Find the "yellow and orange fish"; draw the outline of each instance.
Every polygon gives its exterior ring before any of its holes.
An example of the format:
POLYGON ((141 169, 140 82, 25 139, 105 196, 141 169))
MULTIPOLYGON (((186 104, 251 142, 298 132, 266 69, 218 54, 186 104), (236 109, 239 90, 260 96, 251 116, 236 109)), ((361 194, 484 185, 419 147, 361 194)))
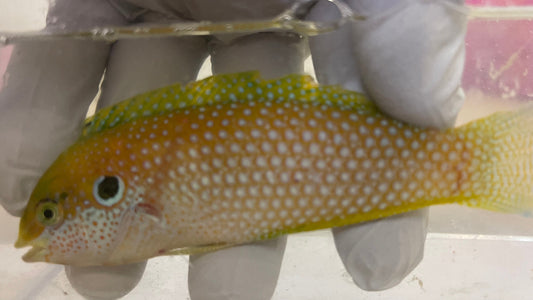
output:
POLYGON ((254 72, 227 75, 218 75, 186 86, 174 85, 143 94, 98 112, 87 124, 83 134, 78 141, 59 156, 35 187, 21 221, 17 247, 34 246, 23 259, 73 265, 109 265, 136 262, 160 255, 208 251, 237 244, 272 238, 285 234, 339 226, 385 217, 431 205, 454 202, 492 210, 528 214, 533 208, 532 172, 533 154, 533 110, 529 107, 519 112, 499 113, 456 129, 444 130, 421 129, 392 119, 383 114, 360 94, 329 86, 317 86, 309 76, 292 75, 276 80, 264 81, 254 72))

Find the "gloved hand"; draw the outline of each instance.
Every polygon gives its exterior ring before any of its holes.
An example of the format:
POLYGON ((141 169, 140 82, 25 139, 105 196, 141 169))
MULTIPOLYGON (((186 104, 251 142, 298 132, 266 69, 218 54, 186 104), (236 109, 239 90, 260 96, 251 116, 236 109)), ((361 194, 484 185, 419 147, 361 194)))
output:
MULTIPOLYGON (((101 74, 107 69, 100 104, 106 106, 143 91, 176 82, 186 82, 194 79, 201 63, 208 52, 205 37, 118 41, 111 47, 105 43, 84 41, 42 42, 27 42, 16 46, 7 70, 8 78, 0 92, 0 138, 7 140, 0 147, 0 201, 9 212, 19 216, 36 181, 48 165, 79 133, 79 126, 89 103, 96 92, 101 74)), ((444 4, 421 1, 402 1, 392 8, 387 0, 349 3, 363 14, 370 16, 369 20, 344 27, 340 32, 311 39, 315 68, 321 83, 340 84, 353 89, 364 89, 389 115, 414 123, 444 127, 451 125, 462 102, 459 86, 463 55, 462 44, 465 17, 444 4)), ((423 211, 334 230, 336 244, 342 259, 355 282, 364 289, 374 290, 387 288, 399 282, 421 259, 426 230, 427 211, 423 211)), ((138 22, 159 22, 167 17, 175 21, 182 17, 199 20, 228 20, 272 17, 291 5, 281 1, 256 1, 241 0, 225 1, 195 0, 129 1, 132 6, 116 1, 92 0, 65 0, 56 2, 49 15, 50 24, 86 27, 99 24, 123 25, 134 20, 138 22)), ((236 247, 202 255, 192 256, 189 273, 189 289, 192 299, 269 299, 274 290, 285 245, 285 237, 277 240, 236 247)), ((304 41, 294 35, 264 33, 247 36, 213 38, 209 41, 214 74, 259 69, 266 78, 303 72, 303 60, 306 54, 304 41)), ((130 291, 141 277, 145 263, 114 267, 66 268, 67 274, 75 289, 87 297, 116 298, 130 291)), ((311 12, 310 17, 327 17, 337 11, 325 3, 318 3, 311 12)))

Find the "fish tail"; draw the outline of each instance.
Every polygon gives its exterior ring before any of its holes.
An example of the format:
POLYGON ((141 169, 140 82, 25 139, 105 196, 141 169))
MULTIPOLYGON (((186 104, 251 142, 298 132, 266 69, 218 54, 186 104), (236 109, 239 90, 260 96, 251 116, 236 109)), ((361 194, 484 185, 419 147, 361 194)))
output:
POLYGON ((466 179, 462 187, 461 198, 466 200, 462 203, 474 207, 495 211, 520 214, 530 217, 533 212, 533 105, 528 105, 516 111, 496 113, 486 118, 468 124, 458 129, 458 137, 462 140, 465 147, 462 155, 469 162, 469 166, 460 171, 459 178, 466 179))

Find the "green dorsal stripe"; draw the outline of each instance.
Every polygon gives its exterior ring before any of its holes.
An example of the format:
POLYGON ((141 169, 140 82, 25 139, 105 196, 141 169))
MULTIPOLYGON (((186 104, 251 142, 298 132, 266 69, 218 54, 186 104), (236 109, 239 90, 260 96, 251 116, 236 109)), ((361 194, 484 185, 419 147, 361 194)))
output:
POLYGON ((343 89, 337 86, 318 86, 310 76, 302 75, 290 75, 274 80, 261 80, 259 72, 245 72, 232 74, 215 75, 205 79, 184 85, 176 84, 141 94, 99 111, 92 117, 86 120, 85 127, 81 137, 86 137, 103 131, 141 118, 165 114, 174 111, 200 105, 223 103, 231 101, 263 101, 267 100, 276 101, 298 101, 340 105, 345 107, 370 109, 374 106, 361 94, 343 89))

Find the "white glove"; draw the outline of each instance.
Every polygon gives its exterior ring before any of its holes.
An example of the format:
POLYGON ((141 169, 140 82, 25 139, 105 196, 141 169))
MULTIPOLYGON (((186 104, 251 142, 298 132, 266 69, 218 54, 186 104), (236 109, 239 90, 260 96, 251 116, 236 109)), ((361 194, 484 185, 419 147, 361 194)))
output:
MULTIPOLYGON (((57 43, 27 43, 17 46, 7 71, 9 78, 6 87, 0 91, 0 137, 10 142, 0 146, 0 174, 7 174, 0 182, 0 200, 5 208, 13 214, 20 214, 37 179, 57 154, 75 139, 88 104, 95 93, 101 73, 107 67, 101 103, 108 105, 142 91, 175 82, 184 82, 194 79, 201 62, 207 53, 204 38, 121 41, 114 45, 107 64, 109 46, 102 43, 73 41, 57 43)), ((404 277, 421 259, 427 214, 414 212, 411 217, 396 217, 352 227, 335 229, 335 239, 340 255, 357 284, 366 289, 380 289, 393 285, 404 277), (387 251, 389 245, 402 251, 387 251), (375 272, 376 264, 381 271, 375 272)), ((269 299, 274 290, 285 245, 285 238, 243 246, 192 257, 189 273, 189 288, 192 299, 269 299)), ((262 71, 266 77, 274 77, 302 71, 305 49, 303 41, 292 35, 259 34, 230 40, 213 39, 211 43, 213 69, 215 73, 233 72, 254 69, 262 71)), ((227 20, 272 17, 289 5, 284 1, 252 2, 248 0, 230 1, 197 0, 193 1, 155 1, 135 1, 167 15, 175 14, 199 20, 227 20)), ((134 287, 142 275, 145 263, 114 267, 67 268, 67 275, 76 290, 87 297, 114 298, 124 295, 134 287)), ((122 24, 124 19, 104 1, 60 0, 50 16, 59 23, 77 24, 81 27, 97 24, 122 24)), ((320 62, 338 64, 344 59, 354 65, 353 70, 380 69, 379 54, 391 54, 374 50, 376 58, 367 64, 355 63, 362 55, 357 48, 350 54, 352 43, 343 44, 347 54, 337 59, 320 54, 320 38, 315 38, 312 47, 319 79, 324 83, 345 83, 339 80, 323 81, 324 77, 335 78, 335 69, 322 68, 320 62)), ((430 112, 448 108, 428 90, 430 97, 408 97, 397 100, 393 92, 384 98, 373 94, 371 87, 378 90, 381 81, 362 78, 369 95, 386 101, 390 98, 401 103, 411 103, 411 110, 421 103, 437 103, 430 112), (416 98, 418 102, 405 101, 416 98)), ((422 61, 416 66, 402 67, 404 77, 419 68, 424 75, 433 74, 433 62, 422 61)), ((348 29, 349 35, 359 35, 356 39, 366 38, 372 43, 373 25, 362 31, 348 29)), ((446 56, 441 64, 452 65, 460 74, 462 62, 446 56)), ((161 15, 150 13, 141 16, 140 21, 160 20, 161 15)), ((327 14, 330 9, 317 5, 312 14, 327 14)), ((449 126, 455 117, 455 113, 445 111, 449 126)), ((457 15, 450 13, 443 21, 454 22, 457 15)), ((378 40, 386 44, 388 39, 382 30, 378 40)), ((463 30, 456 30, 457 39, 462 41, 463 30)), ((348 36, 338 34, 337 41, 341 43, 348 36)), ((341 77, 355 81, 357 75, 341 77)), ((403 88, 402 81, 396 81, 396 88, 403 88)), ((450 83, 458 91, 459 81, 450 83)), ((426 83, 427 77, 421 76, 421 85, 426 83)), ((388 66, 379 71, 387 73, 388 66)), ((399 32, 403 26, 394 26, 399 32)), ((408 19, 406 23, 420 21, 408 19)), ((393 117, 395 112, 387 110, 393 117)))
MULTIPOLYGON (((89 105, 96 94, 101 77, 106 66, 110 45, 100 42, 70 40, 49 42, 37 41, 19 43, 15 45, 4 78, 3 86, 0 90, 0 138, 6 142, 0 143, 0 203, 10 213, 17 216, 21 215, 32 190, 39 178, 49 165, 61 152, 78 138, 89 105)), ((141 276, 144 264, 105 268, 105 273, 98 268, 66 268, 67 274, 76 289, 85 296, 115 298, 123 295, 135 287, 141 276)), ((82 1, 56 1, 57 5, 49 11, 48 19, 49 27, 66 25, 73 28, 84 28, 102 23, 121 25, 125 24, 123 17, 119 14, 104 0, 82 1)))

